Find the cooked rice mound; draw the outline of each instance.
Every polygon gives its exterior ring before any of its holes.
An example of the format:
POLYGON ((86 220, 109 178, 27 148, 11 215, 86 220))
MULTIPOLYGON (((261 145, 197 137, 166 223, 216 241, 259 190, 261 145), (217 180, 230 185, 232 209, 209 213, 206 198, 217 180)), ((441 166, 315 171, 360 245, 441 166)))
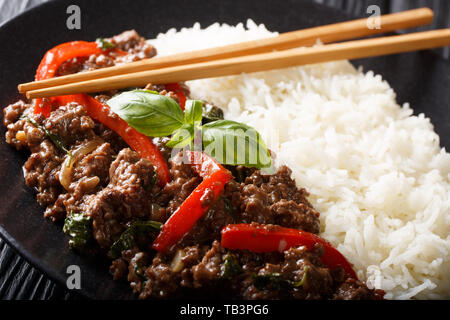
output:
MULTIPOLYGON (((212 101, 224 109, 226 118, 246 123, 256 128, 276 154, 276 165, 286 164, 291 168, 297 184, 310 192, 310 200, 321 213, 322 236, 332 242, 354 265, 360 279, 366 280, 369 286, 387 290, 387 299, 437 299, 450 297, 450 211, 450 154, 440 148, 439 137, 434 131, 429 119, 422 114, 415 116, 408 104, 398 105, 394 91, 380 75, 355 69, 347 60, 272 71, 188 82, 193 97, 212 101)), ((199 24, 177 31, 173 29, 151 41, 162 55, 273 36, 277 35, 250 20, 245 25, 234 26, 214 24, 203 30, 199 24)))

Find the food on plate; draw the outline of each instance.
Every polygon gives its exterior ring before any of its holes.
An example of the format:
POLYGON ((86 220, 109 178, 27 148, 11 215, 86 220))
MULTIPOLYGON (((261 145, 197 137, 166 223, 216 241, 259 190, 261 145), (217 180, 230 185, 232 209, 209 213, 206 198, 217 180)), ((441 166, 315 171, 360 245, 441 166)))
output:
MULTIPOLYGON (((64 220, 64 232, 70 236, 69 246, 82 254, 107 255, 112 261, 110 270, 116 280, 127 280, 139 298, 173 298, 185 296, 252 299, 377 299, 390 298, 411 298, 422 294, 439 297, 445 282, 448 243, 445 226, 435 227, 434 223, 446 216, 443 191, 448 190, 448 154, 440 151, 436 136, 424 118, 413 117, 408 107, 399 108, 393 101, 389 86, 371 74, 365 75, 343 62, 253 74, 136 88, 91 94, 81 94, 16 102, 4 109, 7 142, 19 150, 28 150, 32 153, 24 165, 25 183, 37 191, 37 200, 45 209, 44 216, 55 221, 64 220), (415 130, 427 133, 426 149, 433 160, 429 165, 406 163, 404 172, 397 167, 397 158, 389 159, 391 146, 397 146, 398 158, 410 156, 412 151, 397 144, 409 142, 407 133, 415 130), (431 175, 440 198, 436 200, 433 213, 427 213, 428 200, 418 195, 430 183, 431 175), (411 238, 411 230, 404 228, 415 228, 417 240, 407 238, 406 248, 399 243, 405 235, 411 238), (431 264, 417 271, 413 261, 422 264, 427 260, 431 264), (401 181, 394 191, 385 191, 394 181, 401 181), (414 217, 416 207, 424 210, 422 216, 414 217), (391 138, 387 147, 378 136, 391 138), (419 175, 411 182, 412 167, 419 175), (375 145, 377 149, 367 149, 368 140, 375 145), (304 105, 319 106, 316 112, 304 105), (404 191, 417 195, 414 200, 404 191), (398 199, 406 203, 395 207, 398 199), (375 102, 369 105, 367 95, 375 102), (364 113, 373 116, 369 122, 364 113)), ((171 31, 149 42, 133 31, 93 42, 76 41, 52 48, 43 59, 36 73, 37 80, 101 68, 189 49, 184 41, 196 39, 209 46, 270 36, 264 27, 249 23, 249 28, 214 25, 203 31, 196 26, 178 33, 171 31)))

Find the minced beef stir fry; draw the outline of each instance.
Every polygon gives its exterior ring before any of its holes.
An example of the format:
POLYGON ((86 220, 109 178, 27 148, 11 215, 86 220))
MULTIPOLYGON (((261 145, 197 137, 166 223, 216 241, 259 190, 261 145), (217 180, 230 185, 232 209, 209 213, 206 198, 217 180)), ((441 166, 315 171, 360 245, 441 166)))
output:
MULTIPOLYGON (((104 105, 125 91, 111 91, 66 100, 57 98, 17 102, 4 109, 4 123, 7 128, 6 141, 18 150, 29 150, 31 154, 23 167, 26 184, 36 190, 38 203, 45 208, 44 216, 55 221, 64 220, 64 232, 70 236, 70 247, 82 254, 106 255, 112 259, 110 271, 115 280, 128 281, 140 299, 194 297, 252 299, 383 299, 384 292, 369 288, 357 278, 347 261, 329 244, 317 236, 320 230, 319 214, 308 201, 306 189, 298 189, 288 167, 283 166, 271 175, 256 167, 218 163, 204 152, 203 162, 212 165, 211 173, 183 161, 183 150, 174 152, 168 134, 147 134, 148 138, 130 128, 120 131, 116 123, 126 123, 107 108, 94 109, 95 104, 104 105), (139 148, 138 139, 145 139, 145 145, 156 147, 151 153, 139 148), (202 192, 197 199, 194 190, 202 192), (217 178, 218 172, 222 173, 221 180, 217 178)), ((114 37, 97 41, 98 51, 86 56, 72 57, 58 65, 52 76, 59 76, 101 68, 155 56, 157 50, 134 31, 128 31, 114 37)), ((183 84, 149 85, 143 90, 130 92, 157 101, 178 105, 194 110, 200 106, 200 120, 205 129, 224 123, 222 110, 209 102, 189 101, 189 89, 183 84)), ((139 126, 129 120, 130 126, 141 132, 139 126)))

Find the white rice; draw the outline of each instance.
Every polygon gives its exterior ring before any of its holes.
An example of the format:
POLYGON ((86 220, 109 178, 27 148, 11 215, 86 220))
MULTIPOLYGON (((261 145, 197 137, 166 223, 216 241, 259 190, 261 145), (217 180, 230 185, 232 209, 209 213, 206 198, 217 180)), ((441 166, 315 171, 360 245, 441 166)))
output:
MULTIPOLYGON (((354 265, 360 278, 367 281, 370 286, 386 290, 388 299, 433 299, 450 297, 450 240, 449 231, 450 183, 450 154, 439 147, 439 138, 428 118, 423 115, 414 116, 408 104, 401 106, 396 103, 395 92, 380 75, 355 69, 347 60, 266 72, 188 82, 193 96, 216 103, 224 109, 226 118, 246 123, 256 128, 263 136, 271 149, 277 153, 276 165, 286 164, 291 168, 297 184, 311 192, 310 200, 321 213, 322 236, 331 241, 354 265)), ((192 50, 277 35, 249 20, 245 26, 241 24, 234 26, 214 24, 203 30, 198 23, 191 28, 178 31, 172 29, 151 41, 157 48, 160 55, 192 50)))

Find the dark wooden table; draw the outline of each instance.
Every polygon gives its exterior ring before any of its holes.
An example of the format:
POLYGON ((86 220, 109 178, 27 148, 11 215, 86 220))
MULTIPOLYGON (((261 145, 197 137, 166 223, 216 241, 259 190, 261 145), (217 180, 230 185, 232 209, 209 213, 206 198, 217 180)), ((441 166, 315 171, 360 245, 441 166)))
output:
MULTIPOLYGON (((53 282, 38 270, 31 266, 0 238, 0 299, 7 300, 19 299, 48 300, 65 300, 80 299, 77 295, 71 293, 64 287, 53 282)), ((436 17, 432 26, 422 29, 450 27, 450 1, 444 0, 314 0, 315 2, 338 8, 356 16, 367 16, 366 10, 369 5, 379 5, 383 14, 393 12, 426 6, 434 10, 436 17)), ((1 24, 11 19, 18 14, 32 7, 50 0, 0 0, 0 24, 1 24)), ((437 50, 439 54, 448 60, 450 53, 450 48, 446 48, 437 50)))

